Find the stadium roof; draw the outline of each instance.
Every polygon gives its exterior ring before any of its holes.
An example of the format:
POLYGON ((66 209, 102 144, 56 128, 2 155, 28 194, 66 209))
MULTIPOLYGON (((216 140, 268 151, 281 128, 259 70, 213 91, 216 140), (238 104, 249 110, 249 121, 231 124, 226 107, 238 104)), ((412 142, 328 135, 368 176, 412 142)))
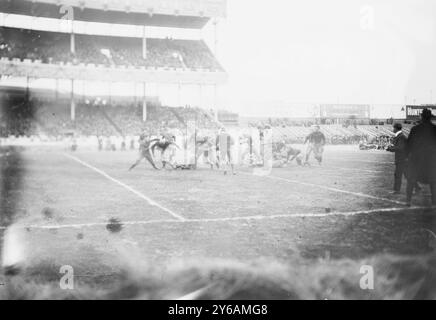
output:
POLYGON ((49 18, 60 18, 64 15, 59 11, 63 6, 72 7, 75 20, 109 23, 139 25, 156 26, 182 28, 202 28, 212 18, 226 17, 226 0, 12 0, 2 0, 0 3, 0 11, 5 13, 26 15, 49 18))

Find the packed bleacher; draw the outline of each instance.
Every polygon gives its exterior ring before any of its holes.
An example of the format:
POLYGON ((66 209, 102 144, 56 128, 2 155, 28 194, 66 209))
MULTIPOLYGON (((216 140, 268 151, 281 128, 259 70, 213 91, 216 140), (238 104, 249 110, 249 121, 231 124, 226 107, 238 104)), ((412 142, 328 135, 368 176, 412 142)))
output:
MULTIPOLYGON (((348 144, 373 143, 377 145, 383 145, 384 141, 394 136, 392 129, 392 125, 380 124, 361 124, 364 122, 356 122, 351 125, 347 123, 341 124, 320 124, 315 120, 284 119, 280 120, 276 119, 277 120, 251 122, 248 126, 261 129, 268 128, 272 128, 275 141, 285 138, 290 143, 304 143, 305 139, 312 129, 312 125, 319 125, 327 140, 327 144, 348 144)), ((403 124, 403 130, 407 136, 410 130, 411 125, 403 124)))
POLYGON ((142 103, 112 103, 99 99, 87 99, 77 102, 75 113, 76 117, 75 122, 71 120, 69 101, 58 101, 51 99, 43 99, 31 98, 28 104, 21 100, 3 101, 13 111, 9 117, 4 114, 0 115, 0 136, 44 135, 58 137, 71 133, 80 136, 120 136, 137 135, 145 131, 156 134, 157 132, 185 130, 188 121, 195 121, 198 128, 207 128, 211 129, 219 127, 211 113, 199 108, 187 106, 174 108, 167 107, 149 103, 147 107, 148 118, 146 122, 142 122, 142 103))
MULTIPOLYGON (((75 121, 71 120, 69 100, 65 99, 38 98, 32 97, 27 103, 22 99, 11 98, 2 101, 9 106, 8 110, 12 110, 13 118, 9 117, 7 122, 5 115, 0 115, 0 136, 44 135, 54 137, 60 137, 73 133, 78 136, 133 136, 145 131, 151 134, 168 131, 177 132, 183 132, 186 128, 188 121, 195 121, 198 128, 217 130, 221 125, 215 121, 213 113, 204 109, 188 106, 175 108, 162 106, 158 103, 147 103, 147 122, 142 122, 142 103, 126 102, 113 103, 97 98, 84 98, 76 103, 75 114, 75 121)), ((383 125, 355 124, 351 125, 331 124, 321 124, 321 130, 327 138, 327 144, 358 144, 375 146, 379 148, 386 144, 393 135, 391 125, 383 125)), ((261 129, 272 128, 274 138, 277 142, 285 139, 289 143, 303 143, 306 137, 312 131, 311 126, 316 124, 316 120, 308 121, 291 120, 295 122, 285 125, 275 126, 274 122, 270 125, 262 122, 250 123, 250 126, 261 129)), ((404 125, 403 131, 407 134, 411 126, 404 125)))
MULTIPOLYGON (((71 107, 69 98, 55 98, 48 93, 32 94, 27 98, 25 90, 12 91, 8 89, 0 93, 0 103, 5 106, 0 113, 0 133, 1 137, 12 136, 25 136, 40 135, 52 137, 63 137, 72 135, 85 137, 90 136, 136 136, 145 131, 151 134, 161 133, 167 131, 183 133, 189 121, 195 121, 197 128, 203 129, 217 130, 222 124, 215 121, 215 115, 212 111, 190 106, 178 107, 170 107, 162 106, 157 97, 147 97, 147 121, 143 122, 143 109, 142 102, 131 99, 123 99, 115 98, 108 101, 97 97, 82 97, 76 101, 75 114, 75 121, 71 120, 71 107)), ((332 124, 324 119, 278 119, 252 121, 241 125, 240 129, 250 127, 262 130, 268 127, 273 129, 273 136, 275 141, 286 141, 292 144, 298 144, 303 143, 315 124, 320 125, 322 131, 326 137, 328 144, 350 144, 368 146, 372 148, 382 148, 393 135, 391 124, 387 124, 368 119, 364 121, 344 121, 340 124, 332 124)), ((403 130, 407 135, 412 125, 403 124, 403 130)))
POLYGON ((137 38, 85 35, 75 34, 75 54, 70 53, 70 34, 28 30, 1 27, 0 32, 0 58, 40 61, 44 63, 84 64, 103 65, 108 67, 117 66, 155 68, 221 71, 222 68, 212 53, 204 42, 200 40, 158 39, 147 39, 147 52, 145 60, 143 57, 142 40, 137 38))

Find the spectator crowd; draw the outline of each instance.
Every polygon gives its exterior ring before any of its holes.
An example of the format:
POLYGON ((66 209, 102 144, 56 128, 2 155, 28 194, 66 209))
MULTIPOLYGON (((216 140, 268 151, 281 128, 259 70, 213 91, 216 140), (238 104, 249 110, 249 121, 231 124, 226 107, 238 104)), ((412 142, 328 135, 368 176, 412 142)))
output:
POLYGON ((91 100, 87 99, 77 102, 75 110, 75 121, 71 121, 70 106, 68 101, 39 98, 30 98, 28 102, 11 96, 2 98, 2 102, 9 107, 5 108, 10 114, 0 113, 0 136, 25 136, 42 134, 56 137, 72 133, 82 136, 118 136, 137 135, 145 130, 151 134, 168 130, 178 131, 185 130, 189 121, 194 121, 198 128, 214 129, 219 127, 210 113, 200 108, 188 106, 180 107, 167 107, 151 103, 147 103, 147 122, 142 121, 142 103, 127 102, 123 103, 112 103, 98 99, 91 100))
POLYGON ((143 57, 142 39, 134 38, 75 34, 75 54, 71 53, 70 46, 70 34, 19 29, 2 27, 0 31, 0 57, 11 59, 16 58, 22 60, 27 59, 40 61, 44 63, 62 63, 103 65, 109 67, 118 66, 175 69, 173 68, 190 69, 202 69, 221 72, 222 68, 206 44, 202 40, 157 39, 151 38, 146 40, 146 58, 143 57))

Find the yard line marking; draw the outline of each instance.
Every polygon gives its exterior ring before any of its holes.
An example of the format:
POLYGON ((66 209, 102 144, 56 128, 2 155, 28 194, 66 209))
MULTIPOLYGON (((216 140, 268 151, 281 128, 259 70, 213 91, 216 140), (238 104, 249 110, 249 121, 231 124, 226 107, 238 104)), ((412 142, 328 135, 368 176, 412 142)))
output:
POLYGON ((186 219, 182 216, 165 207, 148 197, 126 184, 112 177, 103 171, 85 162, 74 156, 70 155, 66 153, 62 153, 67 157, 98 173, 109 180, 121 186, 127 190, 131 192, 140 198, 146 201, 151 205, 157 207, 162 210, 168 213, 175 218, 182 221, 186 219))
POLYGON ((372 163, 381 164, 392 164, 396 163, 392 161, 385 161, 367 160, 360 160, 349 157, 342 157, 344 158, 336 157, 328 157, 328 159, 343 161, 356 162, 372 163))
POLYGON ((263 215, 249 216, 245 216, 222 218, 198 219, 190 219, 185 222, 213 222, 245 220, 263 220, 267 219, 288 218, 295 218, 318 217, 343 216, 345 217, 364 214, 379 213, 392 213, 401 211, 406 212, 413 212, 419 210, 425 210, 436 209, 436 206, 430 207, 425 207, 415 206, 417 207, 403 208, 385 208, 365 210, 342 212, 318 213, 307 213, 285 214, 271 215, 267 216, 263 215))
MULTIPOLYGON (((265 215, 240 216, 236 217, 213 218, 199 219, 192 219, 176 220, 172 219, 150 220, 137 220, 120 222, 123 226, 132 225, 145 225, 154 224, 177 223, 201 223, 222 222, 251 220, 262 220, 286 218, 319 218, 337 216, 347 217, 351 216, 377 213, 384 214, 396 213, 400 212, 407 213, 411 213, 420 210, 435 210, 436 214, 436 206, 430 207, 415 206, 407 208, 401 207, 384 208, 365 210, 342 212, 318 213, 301 213, 289 214, 265 215)), ((38 229, 42 230, 61 229, 88 228, 106 226, 109 222, 95 222, 93 223, 84 223, 57 225, 38 225, 18 226, 16 227, 27 229, 38 229)), ((8 227, 0 227, 0 230, 4 230, 8 227)))
MULTIPOLYGON (((307 168, 307 170, 300 168, 302 170, 298 171, 298 175, 305 174, 315 174, 332 177, 332 178, 340 176, 338 173, 339 168, 334 168, 326 166, 322 166, 324 167, 315 167, 307 168)), ((380 174, 382 172, 359 172, 359 177, 372 177, 376 174, 380 174)), ((279 169, 288 169, 288 168, 292 169, 295 167, 285 167, 283 168, 277 168, 279 169)), ((286 170, 286 172, 290 172, 297 173, 294 171, 290 170, 286 170)))
POLYGON ((332 166, 328 165, 324 168, 329 168, 343 170, 364 172, 373 173, 384 173, 387 171, 376 170, 362 169, 350 168, 344 167, 332 166))
POLYGON ((326 165, 321 166, 315 165, 313 166, 312 166, 306 171, 301 171, 304 172, 308 172, 311 170, 320 170, 320 172, 326 172, 326 170, 330 170, 330 171, 334 170, 337 174, 337 170, 341 170, 352 171, 356 172, 356 171, 364 173, 368 173, 372 174, 376 173, 378 174, 382 173, 386 173, 386 169, 385 171, 378 170, 358 169, 353 168, 341 167, 326 165))
MULTIPOLYGON (((367 198, 383 201, 389 202, 402 205, 406 205, 406 203, 401 201, 394 200, 386 198, 374 196, 362 193, 349 191, 336 188, 329 187, 315 184, 311 183, 303 182, 284 178, 270 175, 267 175, 263 176, 257 176, 271 179, 275 179, 281 181, 308 186, 313 187, 319 188, 339 193, 349 194, 352 195, 367 198)), ((241 172, 242 174, 250 176, 256 176, 254 175, 249 173, 243 172, 241 172)))

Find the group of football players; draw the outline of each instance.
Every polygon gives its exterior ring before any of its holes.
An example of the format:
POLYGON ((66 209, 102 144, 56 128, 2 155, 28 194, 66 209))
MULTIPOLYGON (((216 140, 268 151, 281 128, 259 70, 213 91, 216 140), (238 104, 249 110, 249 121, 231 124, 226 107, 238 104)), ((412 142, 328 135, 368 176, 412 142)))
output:
POLYGON ((253 136, 246 134, 239 137, 239 159, 235 159, 235 139, 231 136, 223 126, 216 135, 196 135, 195 142, 195 165, 177 164, 175 160, 175 155, 176 149, 181 149, 176 142, 176 137, 169 135, 161 135, 160 137, 150 136, 144 133, 140 136, 139 143, 139 148, 140 154, 136 162, 131 166, 129 170, 133 169, 144 159, 149 162, 152 167, 157 170, 162 169, 176 169, 195 168, 201 156, 205 163, 209 165, 211 169, 217 168, 223 170, 224 174, 228 173, 235 174, 235 165, 238 161, 253 166, 261 165, 265 160, 266 148, 271 144, 271 152, 273 167, 285 167, 295 160, 298 165, 309 165, 309 159, 312 154, 321 166, 324 147, 326 140, 324 135, 320 130, 320 126, 314 126, 312 132, 306 137, 305 144, 307 145, 305 156, 303 156, 302 151, 293 147, 284 139, 278 142, 268 142, 265 137, 266 131, 259 131, 259 135, 258 140, 259 148, 254 148, 253 136), (156 158, 160 158, 162 166, 156 164, 156 158))

